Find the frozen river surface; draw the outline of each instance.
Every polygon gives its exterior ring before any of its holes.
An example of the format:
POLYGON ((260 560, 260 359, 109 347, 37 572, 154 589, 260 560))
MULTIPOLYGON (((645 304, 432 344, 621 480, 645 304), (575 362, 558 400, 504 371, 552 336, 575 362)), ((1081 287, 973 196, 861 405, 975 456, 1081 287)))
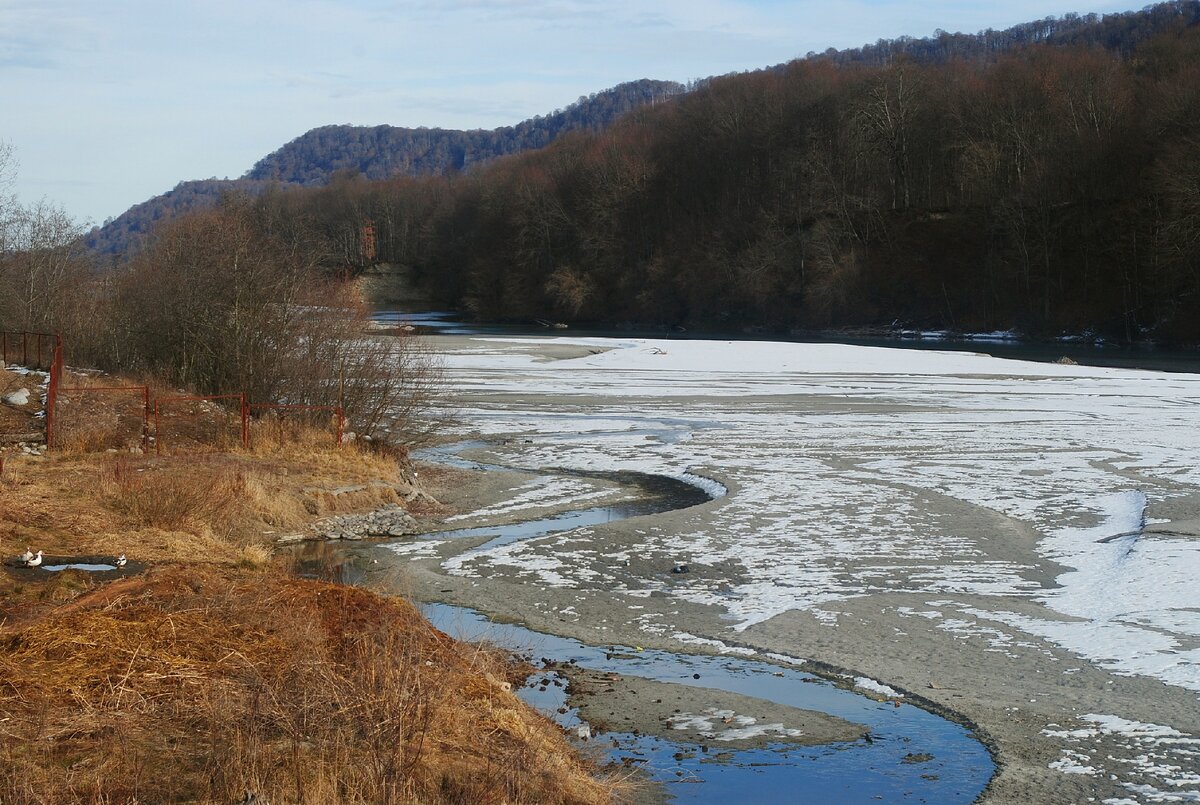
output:
MULTIPOLYGON (((1063 679, 1080 674, 1079 692, 1063 695, 1040 718, 1039 741, 1053 746, 1046 773, 1102 780, 1134 801, 1200 801, 1200 747, 1192 712, 1181 712, 1177 723, 1149 723, 1101 695, 1117 676, 1156 681, 1173 698, 1194 702, 1200 691, 1200 466, 1200 376, 1011 361, 970 354, 835 345, 627 339, 447 338, 434 339, 458 398, 463 432, 508 440, 496 453, 521 466, 656 473, 724 486, 730 493, 697 515, 629 528, 620 543, 603 542, 603 525, 446 556, 441 571, 466 579, 503 576, 546 589, 583 593, 600 590, 629 602, 663 597, 720 616, 703 627, 665 607, 629 605, 628 626, 643 634, 712 648, 764 644, 786 648, 786 635, 855 627, 874 638, 903 646, 908 632, 932 635, 925 664, 956 663, 956 642, 987 660, 1040 664, 1063 679), (622 570, 633 558, 721 569, 681 580, 622 570), (868 602, 875 620, 863 627, 868 602)), ((595 492, 533 481, 513 512, 595 492)), ((561 620, 587 618, 568 596, 545 602, 561 620)), ((401 549, 426 558, 439 551, 433 540, 401 549)), ((917 658, 897 656, 896 674, 910 673, 917 658)), ((808 640, 788 655, 821 644, 808 640)))

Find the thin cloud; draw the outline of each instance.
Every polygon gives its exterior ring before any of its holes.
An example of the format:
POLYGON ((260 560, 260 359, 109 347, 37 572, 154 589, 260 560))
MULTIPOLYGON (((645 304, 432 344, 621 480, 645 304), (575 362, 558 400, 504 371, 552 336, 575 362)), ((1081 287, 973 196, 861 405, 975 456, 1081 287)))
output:
POLYGON ((0 0, 0 138, 12 141, 24 166, 17 189, 27 199, 50 195, 76 213, 100 220, 188 178, 241 174, 265 154, 314 127, 339 122, 470 129, 511 125, 624 81, 649 78, 681 81, 770 66, 812 51, 855 46, 901 35, 929 36, 938 28, 974 32, 1075 10, 1104 12, 1130 7, 1101 1, 1090 8, 1075 8, 1075 0, 1015 0, 1009 3, 896 0, 544 0, 206 0, 202 3, 165 3, 159 0, 0 0), (72 180, 92 187, 69 190, 72 180))

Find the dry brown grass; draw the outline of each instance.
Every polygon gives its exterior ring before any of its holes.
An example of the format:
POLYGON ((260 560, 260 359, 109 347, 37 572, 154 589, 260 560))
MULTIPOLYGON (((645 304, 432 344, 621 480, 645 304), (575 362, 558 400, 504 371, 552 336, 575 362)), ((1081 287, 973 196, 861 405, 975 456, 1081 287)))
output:
POLYGON ((295 413, 266 412, 251 421, 250 442, 255 451, 269 453, 283 451, 299 446, 317 450, 337 448, 338 444, 338 427, 336 415, 329 412, 295 413))
POLYGON ((35 543, 48 552, 114 552, 145 559, 200 559, 195 545, 199 543, 210 560, 237 561, 232 554, 245 545, 268 542, 269 533, 297 527, 317 516, 363 509, 401 501, 394 485, 401 481, 396 457, 351 447, 317 449, 301 444, 291 444, 266 452, 173 456, 54 452, 44 458, 9 456, 0 480, 0 551, 35 543), (228 550, 211 553, 218 541, 228 550), (340 494, 329 491, 344 488, 357 490, 340 494))
POLYGON ((116 457, 112 462, 101 466, 98 484, 101 498, 108 508, 124 517, 135 526, 177 531, 196 531, 206 527, 219 528, 227 523, 237 509, 247 501, 248 491, 244 476, 233 468, 215 465, 209 462, 184 468, 176 465, 158 465, 132 461, 124 457, 116 457))
POLYGON ((232 802, 249 789, 272 802, 421 802, 425 803, 608 802, 612 793, 569 746, 558 729, 520 703, 504 684, 505 662, 495 654, 459 644, 432 629, 409 604, 358 589, 288 578, 279 572, 173 567, 112 584, 0 638, 0 801, 15 803, 151 801, 232 802))
MULTIPOLYGON (((294 440, 251 451, 196 455, 165 455, 55 450, 43 458, 8 454, 0 481, 0 555, 14 556, 28 546, 51 555, 127 555, 131 560, 145 562, 177 561, 253 565, 262 564, 276 534, 300 529, 315 517, 402 501, 394 485, 400 482, 400 454, 354 446, 334 448, 329 444, 294 440), (358 490, 336 495, 327 490, 348 488, 358 490)), ((46 579, 31 584, 27 574, 0 569, 0 618, 26 618, 58 599, 46 596, 46 579)))
MULTIPOLYGON (((58 451, 81 455, 108 450, 130 451, 142 449, 144 432, 148 423, 143 408, 143 393, 136 387, 154 385, 142 378, 118 378, 103 374, 67 369, 61 381, 55 420, 55 447, 58 451), (119 391, 109 390, 114 387, 130 387, 119 391)), ((165 389, 153 388, 150 395, 174 393, 165 389)))
POLYGON ((156 565, 142 575, 102 584, 85 573, 0 570, 0 803, 233 802, 249 790, 268 802, 595 803, 611 801, 615 785, 598 779, 554 726, 515 698, 503 679, 514 671, 506 657, 438 634, 409 604, 361 590, 296 579, 271 557, 271 535, 325 515, 398 502, 405 454, 358 445, 338 448, 320 427, 258 432, 253 450, 208 454, 146 455, 98 451, 107 442, 95 435, 110 422, 101 405, 95 432, 81 427, 71 449, 10 459, 0 480, 0 552, 12 555, 28 545, 59 555, 116 555, 156 565))

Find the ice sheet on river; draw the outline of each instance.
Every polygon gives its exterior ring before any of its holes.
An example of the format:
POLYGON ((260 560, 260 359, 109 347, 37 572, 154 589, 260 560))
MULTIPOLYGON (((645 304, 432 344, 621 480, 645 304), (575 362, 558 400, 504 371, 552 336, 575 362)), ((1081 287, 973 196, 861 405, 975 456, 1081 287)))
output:
MULTIPOLYGON (((989 607, 963 612, 1042 637, 1119 672, 1144 674, 1200 691, 1200 613, 1188 584, 1200 575, 1200 543, 1163 534, 1140 534, 1145 505, 1197 490, 1200 447, 1200 376, 1015 361, 970 354, 836 345, 627 339, 480 339, 445 358, 447 374, 471 402, 462 419, 484 433, 523 434, 520 458, 524 465, 667 473, 690 471, 727 482, 734 494, 705 520, 670 534, 648 523, 628 554, 706 563, 734 562, 744 572, 732 588, 698 582, 672 586, 673 596, 726 609, 736 630, 796 608, 824 614, 840 601, 878 591, 991 596, 989 607), (542 343, 573 344, 596 353, 563 360, 540 360, 536 349, 542 343), (1038 618, 1007 611, 1004 599, 1032 599, 1049 606, 1052 617, 1038 618), (1058 564, 1047 579, 1035 572, 1047 560, 1058 564)), ((471 575, 501 564, 548 585, 588 588, 600 585, 586 528, 570 534, 516 543, 454 563, 453 572, 471 575)))

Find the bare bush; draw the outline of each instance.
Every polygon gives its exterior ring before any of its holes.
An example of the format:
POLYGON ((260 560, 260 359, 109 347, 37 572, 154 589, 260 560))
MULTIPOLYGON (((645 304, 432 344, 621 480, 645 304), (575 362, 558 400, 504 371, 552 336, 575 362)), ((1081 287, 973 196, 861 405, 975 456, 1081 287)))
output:
POLYGON ((43 201, 29 206, 0 201, 0 329, 46 331, 63 329, 70 324, 82 289, 90 283, 88 264, 80 244, 81 229, 62 209, 43 201))
POLYGON ((250 401, 343 406, 353 432, 381 436, 386 427, 397 441, 412 442, 426 429, 420 422, 438 388, 436 364, 417 339, 407 335, 385 339, 365 337, 370 314, 348 279, 328 275, 323 244, 298 230, 282 234, 264 228, 247 205, 230 201, 218 209, 187 216, 166 226, 116 283, 114 297, 114 324, 106 361, 118 369, 146 371, 206 394, 246 393, 250 401))
POLYGON ((173 530, 192 525, 219 521, 246 498, 244 479, 240 473, 224 468, 206 475, 206 483, 200 484, 187 474, 138 466, 124 458, 118 458, 101 473, 101 490, 109 508, 128 517, 137 525, 173 530))

